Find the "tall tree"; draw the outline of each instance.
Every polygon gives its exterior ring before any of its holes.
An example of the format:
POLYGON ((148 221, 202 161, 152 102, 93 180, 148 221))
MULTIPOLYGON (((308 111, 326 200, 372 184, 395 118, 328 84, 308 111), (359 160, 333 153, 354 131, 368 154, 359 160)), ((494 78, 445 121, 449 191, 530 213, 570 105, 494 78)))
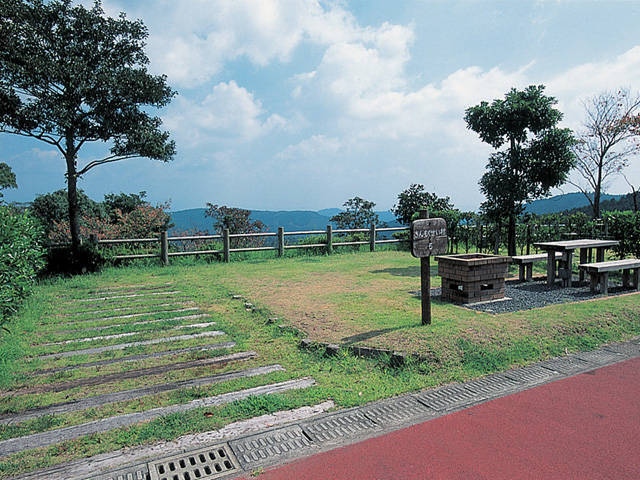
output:
POLYGON ((578 134, 574 149, 577 159, 576 169, 585 183, 571 182, 574 186, 578 187, 590 202, 594 218, 599 218, 601 213, 600 208, 601 196, 604 191, 608 178, 621 172, 627 166, 630 159, 640 151, 640 94, 631 95, 628 89, 620 89, 615 92, 603 92, 585 101, 586 119, 581 130, 578 134))
POLYGON ((375 203, 356 196, 346 201, 343 205, 346 210, 330 218, 330 221, 335 222, 338 228, 345 229, 358 229, 367 228, 372 224, 380 224, 378 215, 374 212, 375 203))
POLYGON ((543 94, 545 86, 532 86, 520 91, 513 89, 505 95, 504 99, 496 99, 490 104, 485 101, 465 111, 465 120, 469 128, 479 134, 480 138, 497 150, 490 156, 486 171, 480 181, 480 186, 487 199, 483 206, 484 212, 499 221, 506 218, 508 224, 507 248, 509 255, 516 255, 516 222, 526 203, 549 194, 551 189, 566 183, 568 172, 575 166, 575 159, 571 150, 574 140, 570 130, 557 128, 563 114, 552 106, 558 102, 555 98, 543 94))
POLYGON ((72 0, 0 0, 0 131, 36 139, 57 148, 64 158, 66 169, 69 220, 73 250, 77 251, 80 241, 80 219, 77 182, 80 177, 96 167, 114 162, 137 157, 145 157, 166 162, 175 156, 175 146, 168 133, 160 130, 161 120, 149 114, 149 107, 159 108, 168 104, 175 93, 166 83, 166 76, 153 76, 147 71, 148 59, 144 51, 147 30, 141 21, 129 21, 123 13, 117 19, 106 16, 98 0, 90 10, 81 5, 74 6, 72 0), (109 152, 102 158, 81 161, 79 154, 83 146, 95 142, 108 144, 109 152))
POLYGON ((409 187, 398 195, 398 203, 390 210, 396 217, 398 221, 405 225, 410 225, 412 218, 420 209, 427 207, 430 211, 444 211, 453 209, 453 204, 451 204, 449 197, 440 198, 434 193, 426 192, 423 184, 411 184, 409 187))
POLYGON ((231 234, 243 234, 260 233, 266 230, 265 225, 259 220, 252 221, 250 218, 251 214, 250 210, 233 207, 221 206, 214 204, 208 202, 205 216, 210 217, 214 219, 214 228, 220 235, 224 229, 228 229, 231 234))
MULTIPOLYGON (((225 229, 231 234, 252 234, 265 232, 267 229, 263 222, 259 220, 251 220, 251 211, 235 207, 221 206, 207 202, 206 216, 214 219, 214 227, 218 234, 222 234, 225 229)), ((264 242, 264 238, 260 237, 235 237, 231 239, 231 248, 242 247, 256 247, 263 246, 264 242)))

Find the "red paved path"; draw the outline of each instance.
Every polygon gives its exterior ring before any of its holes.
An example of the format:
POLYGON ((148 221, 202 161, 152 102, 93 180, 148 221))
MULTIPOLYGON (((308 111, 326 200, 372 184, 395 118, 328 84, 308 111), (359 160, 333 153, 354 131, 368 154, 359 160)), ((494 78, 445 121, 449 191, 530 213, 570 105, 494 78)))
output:
POLYGON ((299 460, 284 466, 264 471, 257 477, 261 480, 322 480, 459 479, 464 480, 487 479, 581 479, 640 479, 640 357, 624 362, 527 390, 376 438, 299 460))

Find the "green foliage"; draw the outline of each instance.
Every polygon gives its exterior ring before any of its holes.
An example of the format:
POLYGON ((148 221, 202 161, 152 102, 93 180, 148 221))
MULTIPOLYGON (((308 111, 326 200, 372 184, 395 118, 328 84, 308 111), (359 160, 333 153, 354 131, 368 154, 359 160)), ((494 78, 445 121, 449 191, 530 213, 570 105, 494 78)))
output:
POLYGON ((221 234, 224 229, 228 229, 231 234, 244 234, 259 233, 264 231, 265 225, 260 221, 250 221, 251 210, 242 209, 234 207, 222 206, 208 202, 205 217, 211 217, 214 221, 214 227, 217 233, 221 234))
POLYGON ((46 270, 48 274, 81 274, 89 272, 96 272, 106 263, 106 259, 104 255, 100 253, 96 246, 90 243, 86 243, 79 246, 74 253, 70 246, 53 247, 48 250, 46 270))
POLYGON ((3 197, 2 190, 9 188, 17 188, 16 177, 10 167, 5 163, 0 162, 0 201, 3 197))
MULTIPOLYGON (((254 221, 250 220, 251 211, 235 207, 221 206, 207 202, 206 216, 214 219, 214 228, 218 234, 222 234, 225 229, 231 234, 252 234, 264 232, 266 229, 265 225, 259 220, 254 221)), ((245 238, 231 238, 231 248, 252 247, 262 246, 264 242, 263 238, 257 237, 249 237, 245 238)))
POLYGON ((449 197, 440 198, 434 193, 426 192, 424 185, 418 184, 411 184, 409 187, 398 195, 398 202, 391 210, 399 222, 405 225, 409 225, 417 212, 422 208, 426 208, 432 211, 443 211, 453 209, 453 205, 450 201, 449 197))
MULTIPOLYGON (((69 208, 67 190, 58 190, 54 192, 40 195, 35 198, 30 207, 30 210, 36 218, 40 220, 47 234, 53 230, 56 224, 68 222, 68 214, 69 208)), ((104 216, 104 209, 102 205, 88 197, 82 190, 78 190, 77 194, 77 198, 79 209, 81 216, 93 218, 104 216)))
POLYGON ((174 94, 163 76, 150 75, 147 68, 149 61, 143 50, 148 31, 141 21, 129 21, 123 13, 117 18, 106 17, 99 0, 89 9, 82 5, 73 5, 71 0, 26 0, 0 3, 0 131, 33 138, 55 147, 64 156, 69 196, 68 220, 74 249, 80 244, 79 211, 77 200, 77 179, 97 166, 129 158, 146 157, 166 162, 175 156, 175 146, 168 133, 160 130, 161 120, 149 114, 149 107, 159 108, 168 105, 174 94), (104 158, 80 162, 79 153, 82 147, 95 142, 110 142, 110 153, 104 158))
MULTIPOLYGON (((99 239, 134 238, 148 238, 154 236, 170 227, 170 217, 166 210, 170 207, 165 204, 154 207, 144 200, 145 192, 138 194, 107 194, 103 203, 96 202, 85 195, 82 191, 77 191, 81 213, 81 233, 84 238, 88 238, 92 235, 99 239)), ((69 223, 67 218, 68 204, 67 195, 63 189, 58 191, 36 197, 31 207, 31 211, 42 223, 47 233, 49 240, 55 243, 67 243, 70 238, 69 223)))
POLYGON ((369 228, 371 224, 381 225, 378 215, 374 212, 375 203, 356 196, 346 201, 343 205, 347 210, 330 218, 330 222, 335 222, 339 229, 358 229, 369 228))
POLYGON ((44 264, 44 251, 41 245, 42 233, 37 221, 27 213, 18 213, 6 206, 0 206, 0 325, 5 324, 13 314, 15 314, 25 298, 30 293, 36 279, 37 274, 44 264))
POLYGON ((490 156, 487 170, 480 181, 480 188, 487 198, 481 208, 489 218, 499 223, 506 219, 509 225, 507 245, 509 254, 515 254, 516 246, 515 231, 516 219, 523 211, 525 203, 548 194, 552 188, 562 185, 567 180, 568 172, 575 166, 575 159, 571 150, 574 140, 570 130, 556 128, 563 114, 552 106, 557 103, 556 99, 543 94, 544 86, 528 86, 523 92, 513 89, 505 95, 505 100, 497 99, 490 104, 485 101, 466 110, 465 118, 468 128, 476 132, 482 140, 498 150, 490 156))
POLYGON ((621 259, 630 254, 640 259, 640 212, 635 212, 627 211, 625 212, 613 212, 607 213, 603 216, 607 224, 609 235, 614 239, 620 242, 619 246, 613 248, 621 259))
POLYGON ((128 214, 134 211, 138 208, 148 205, 148 203, 145 199, 147 193, 143 191, 136 194, 128 194, 124 193, 116 194, 105 194, 103 204, 107 214, 113 222, 117 221, 119 215, 128 214))

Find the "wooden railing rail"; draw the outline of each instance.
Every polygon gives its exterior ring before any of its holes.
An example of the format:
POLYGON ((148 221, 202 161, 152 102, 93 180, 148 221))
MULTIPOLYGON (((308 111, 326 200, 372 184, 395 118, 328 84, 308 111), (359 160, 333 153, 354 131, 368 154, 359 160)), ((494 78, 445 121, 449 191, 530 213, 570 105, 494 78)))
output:
POLYGON ((335 247, 350 246, 370 245, 370 251, 375 251, 376 245, 383 244, 400 243, 405 240, 394 238, 378 238, 379 234, 407 231, 407 227, 387 227, 379 228, 372 224, 370 228, 348 229, 335 229, 329 224, 325 230, 295 231, 286 232, 283 227, 279 227, 277 232, 268 232, 244 234, 231 234, 226 228, 221 234, 213 235, 197 235, 170 237, 166 231, 156 238, 117 239, 101 240, 92 236, 90 241, 97 245, 155 244, 159 243, 159 251, 149 253, 133 254, 117 254, 113 258, 119 260, 149 258, 160 258, 163 264, 168 265, 170 257, 178 257, 196 255, 218 255, 224 262, 229 262, 232 253, 246 252, 275 251, 279 257, 283 256, 286 250, 313 248, 323 248, 327 254, 332 254, 335 247), (184 242, 206 242, 208 241, 219 243, 222 248, 182 251, 172 251, 169 245, 184 242), (273 245, 247 246, 240 246, 232 247, 232 240, 236 240, 240 245, 245 241, 267 238, 273 239, 273 245), (313 236, 324 237, 324 241, 313 243, 287 243, 286 238, 291 237, 303 237, 313 236), (365 234, 362 240, 343 240, 347 235, 365 234))

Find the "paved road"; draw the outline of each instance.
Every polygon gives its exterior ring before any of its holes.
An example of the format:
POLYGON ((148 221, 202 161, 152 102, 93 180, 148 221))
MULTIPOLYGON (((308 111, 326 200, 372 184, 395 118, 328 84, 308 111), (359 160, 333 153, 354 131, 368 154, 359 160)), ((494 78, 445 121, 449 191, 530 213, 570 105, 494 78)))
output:
POLYGON ((372 439, 298 460, 292 463, 260 472, 260 480, 294 479, 307 480, 322 480, 459 479, 463 480, 568 479, 640 479, 640 357, 638 357, 494 400, 372 439))

